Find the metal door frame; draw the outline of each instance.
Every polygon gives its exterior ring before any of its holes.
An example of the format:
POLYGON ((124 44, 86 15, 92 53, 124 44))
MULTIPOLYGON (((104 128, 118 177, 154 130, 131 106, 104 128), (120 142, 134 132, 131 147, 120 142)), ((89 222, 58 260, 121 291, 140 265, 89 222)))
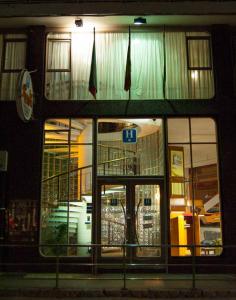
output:
MULTIPOLYGON (((165 244, 165 235, 167 231, 165 227, 166 223, 165 221, 166 217, 166 210, 164 198, 164 177, 144 177, 112 176, 114 177, 99 176, 97 179, 97 198, 95 217, 93 222, 96 229, 97 235, 95 238, 97 244, 101 244, 101 189, 102 185, 117 184, 126 186, 126 197, 127 211, 128 215, 130 215, 130 219, 128 219, 127 229, 128 231, 128 242, 134 243, 133 236, 135 236, 131 233, 135 230, 135 185, 141 185, 156 184, 160 186, 160 219, 161 245, 165 244), (131 201, 127 201, 128 197, 131 201)), ((126 260, 137 262, 141 262, 143 261, 147 262, 151 262, 155 260, 155 262, 163 262, 166 255, 165 251, 165 247, 161 247, 161 255, 157 257, 139 257, 135 255, 136 250, 131 250, 127 251, 126 260)), ((96 255, 98 261, 120 261, 124 258, 120 257, 101 257, 101 248, 97 248, 96 255)), ((126 219, 127 222, 127 216, 126 219)))

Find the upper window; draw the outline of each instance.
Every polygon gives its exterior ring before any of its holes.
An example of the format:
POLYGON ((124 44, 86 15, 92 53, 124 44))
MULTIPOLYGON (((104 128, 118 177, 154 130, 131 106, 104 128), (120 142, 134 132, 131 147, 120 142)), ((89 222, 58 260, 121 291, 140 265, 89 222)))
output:
MULTIPOLYGON (((211 44, 210 35, 205 32, 132 32, 130 45, 131 53, 131 84, 130 93, 124 90, 124 85, 129 38, 128 33, 96 33, 95 41, 96 47, 97 100, 114 100, 177 99, 208 99, 214 97, 214 85, 211 52, 211 44)), ((93 44, 93 33, 49 33, 47 40, 47 53, 46 72, 45 93, 47 98, 51 100, 89 100, 94 98, 88 91, 93 44)))
POLYGON ((18 77, 20 71, 25 68, 26 62, 26 53, 27 39, 26 35, 22 34, 8 34, 6 35, 0 35, 0 63, 1 67, 0 78, 0 100, 16 100, 17 83, 18 77))

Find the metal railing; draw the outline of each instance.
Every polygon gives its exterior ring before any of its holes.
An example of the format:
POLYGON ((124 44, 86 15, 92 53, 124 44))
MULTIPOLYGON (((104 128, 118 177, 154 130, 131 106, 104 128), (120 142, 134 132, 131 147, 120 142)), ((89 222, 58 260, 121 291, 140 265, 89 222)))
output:
POLYGON ((92 174, 92 165, 88 165, 88 166, 76 168, 71 170, 67 171, 54 175, 42 180, 43 193, 42 196, 43 201, 49 202, 58 201, 68 201, 68 199, 75 201, 81 199, 81 195, 86 194, 87 190, 91 192, 92 174), (69 192, 69 184, 70 186, 73 180, 76 187, 69 192))
MULTIPOLYGON (((20 265, 22 270, 26 267, 31 266, 33 270, 36 265, 53 266, 54 272, 53 271, 54 277, 49 278, 55 281, 54 288, 60 288, 60 280, 65 280, 65 278, 61 278, 63 272, 62 267, 71 265, 76 266, 79 270, 83 267, 91 268, 91 275, 78 279, 80 280, 117 280, 122 281, 122 289, 127 289, 127 282, 130 280, 160 280, 160 277, 151 278, 129 277, 128 275, 129 271, 139 270, 141 268, 146 271, 152 272, 161 268, 162 268, 165 273, 168 273, 168 267, 183 267, 188 268, 188 278, 184 278, 183 280, 191 281, 191 289, 195 289, 197 280, 201 279, 197 276, 201 274, 197 270, 198 267, 203 267, 208 268, 208 275, 211 274, 211 266, 214 274, 214 268, 217 267, 223 268, 230 267, 235 271, 228 272, 233 276, 229 278, 236 282, 236 263, 230 263, 226 264, 215 260, 209 260, 206 262, 197 261, 196 250, 198 248, 204 248, 203 245, 176 245, 164 244, 150 245, 128 244, 113 245, 109 244, 27 244, 2 244, 0 247, 0 252, 12 249, 16 250, 16 248, 33 248, 30 250, 39 250, 48 247, 55 247, 59 249, 62 247, 67 247, 86 248, 91 249, 91 256, 82 261, 73 262, 71 263, 64 260, 69 258, 67 257, 59 255, 60 251, 56 251, 56 256, 52 257, 44 257, 44 261, 28 263, 24 262, 8 262, 0 261, 1 275, 7 274, 6 267, 10 267, 11 271, 18 270, 20 265), (188 262, 181 263, 181 262, 176 263, 168 262, 167 258, 163 263, 159 258, 161 257, 150 257, 148 261, 142 260, 139 262, 135 261, 131 261, 127 254, 129 252, 139 247, 158 248, 167 250, 176 247, 190 248, 192 254, 189 258, 188 262), (120 247, 123 254, 117 262, 113 262, 102 259, 97 259, 97 253, 101 253, 102 247, 120 247), (110 267, 111 272, 119 266, 121 276, 117 278, 97 277, 99 268, 110 267)), ((236 248, 236 246, 230 245, 225 246, 221 245, 215 245, 213 246, 208 246, 209 248, 234 249, 236 248)), ((168 278, 162 278, 162 280, 168 280, 168 278)), ((72 259, 77 257, 68 257, 72 259)))
MULTIPOLYGON (((129 0, 0 0, 0 4, 40 4, 57 3, 66 4, 81 3, 100 2, 121 2, 125 3, 134 2, 141 2, 142 1, 129 0)), ((142 0, 143 3, 144 2, 183 2, 183 0, 142 0)), ((197 1, 204 2, 229 2, 229 0, 199 0, 197 1)), ((190 2, 194 2, 196 0, 190 0, 190 2)))

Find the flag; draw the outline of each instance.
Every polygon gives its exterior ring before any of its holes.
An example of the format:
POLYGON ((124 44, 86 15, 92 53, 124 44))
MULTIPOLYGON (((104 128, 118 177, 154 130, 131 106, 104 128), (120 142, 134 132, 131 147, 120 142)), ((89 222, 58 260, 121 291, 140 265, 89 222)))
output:
POLYGON ((92 56, 90 72, 89 83, 89 92, 93 95, 94 99, 96 99, 97 87, 97 79, 96 62, 96 58, 95 41, 95 27, 94 29, 94 38, 93 45, 92 56))
POLYGON ((131 86, 131 54, 130 49, 131 51, 130 42, 130 27, 129 29, 129 41, 127 54, 126 69, 125 76, 124 89, 125 91, 129 91, 131 86))

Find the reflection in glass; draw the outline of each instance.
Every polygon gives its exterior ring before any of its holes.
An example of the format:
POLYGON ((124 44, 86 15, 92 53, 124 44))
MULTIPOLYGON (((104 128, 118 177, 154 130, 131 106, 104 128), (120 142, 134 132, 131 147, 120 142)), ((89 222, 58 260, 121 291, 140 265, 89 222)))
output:
POLYGON ((191 136, 192 142, 211 142, 216 143, 216 133, 215 122, 213 119, 207 118, 191 118, 191 136), (206 129, 207 127, 207 131, 206 129))
POLYGON ((168 138, 169 145, 170 191, 170 230, 171 244, 176 245, 186 245, 186 247, 171 247, 171 253, 174 256, 187 256, 193 254, 193 249, 189 246, 192 244, 199 245, 195 249, 195 255, 201 256, 212 255, 220 255, 222 251, 221 247, 222 243, 221 217, 220 200, 218 178, 218 166, 216 136, 215 122, 209 118, 186 118, 186 124, 192 124, 188 127, 189 135, 188 140, 192 142, 186 143, 186 134, 182 132, 183 119, 175 119, 168 122, 168 133, 171 139, 168 138), (177 176, 173 169, 171 151, 174 149, 182 150, 184 159, 184 172, 181 176, 177 176), (172 193, 174 185, 184 184, 184 188, 182 194, 172 193), (185 144, 181 144, 181 136, 185 144), (181 123, 178 128, 178 121, 181 123), (172 138, 176 135, 175 139, 172 138), (174 172, 175 176, 172 176, 174 172))
POLYGON ((92 144, 88 142, 92 134, 91 120, 83 119, 50 119, 45 122, 44 139, 44 151, 43 156, 41 206, 41 231, 40 240, 41 244, 68 244, 71 246, 56 246, 42 247, 40 252, 44 255, 49 256, 61 255, 59 256, 90 256, 90 247, 77 247, 72 245, 77 244, 87 245, 91 243, 92 209, 92 144))
POLYGON ((100 119, 98 123, 98 142, 97 146, 98 166, 97 164, 98 175, 116 175, 123 176, 130 175, 128 176, 145 175, 163 175, 163 166, 164 162, 163 147, 162 119, 100 119), (132 128, 137 130, 137 141, 133 143, 123 142, 122 135, 123 130, 132 128))
POLYGON ((126 225, 125 221, 126 209, 126 187, 119 185, 103 185, 101 192, 101 244, 109 245, 113 245, 112 247, 102 247, 101 252, 102 256, 112 256, 118 257, 123 255, 123 251, 122 247, 118 246, 116 247, 115 245, 121 245, 126 243, 126 225))
MULTIPOLYGON (((160 215, 160 189, 159 185, 135 185, 135 203, 136 241, 137 245, 148 245, 152 246, 161 244, 160 215)), ((140 257, 152 257, 161 255, 161 247, 143 247, 139 246, 136 253, 140 257)))

